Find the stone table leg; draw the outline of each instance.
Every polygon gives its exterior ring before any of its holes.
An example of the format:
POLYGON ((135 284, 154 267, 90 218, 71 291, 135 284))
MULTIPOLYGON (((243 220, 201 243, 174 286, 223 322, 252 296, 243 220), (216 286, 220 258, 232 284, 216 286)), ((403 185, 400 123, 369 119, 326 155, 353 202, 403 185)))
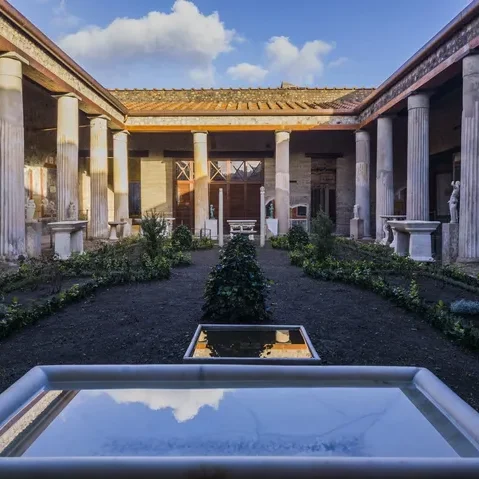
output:
POLYGON ((110 225, 110 229, 109 240, 113 241, 117 241, 118 239, 117 229, 117 225, 110 225))
POLYGON ((396 243, 395 246, 395 253, 401 256, 405 256, 408 254, 409 246, 409 234, 404 232, 398 231, 393 228, 396 243))
POLYGON ((71 254, 71 237, 70 232, 66 231, 58 231, 54 233, 55 250, 55 254, 61 259, 68 259, 71 254))
POLYGON ((83 229, 80 229, 80 230, 72 232, 71 235, 71 251, 75 253, 83 253, 84 250, 83 245, 83 229))

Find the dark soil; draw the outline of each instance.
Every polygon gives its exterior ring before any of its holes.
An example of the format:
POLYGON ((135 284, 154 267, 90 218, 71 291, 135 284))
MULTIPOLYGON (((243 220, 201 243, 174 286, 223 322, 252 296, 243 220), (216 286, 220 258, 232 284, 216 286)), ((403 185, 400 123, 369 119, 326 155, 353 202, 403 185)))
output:
MULTIPOLYGON (((193 252, 193 266, 173 270, 172 278, 167 281, 114 287, 103 291, 0 342, 0 391, 37 364, 180 363, 201 315, 203 288, 209 268, 217 261, 217 250, 193 252)), ((274 323, 304 325, 324 363, 346 365, 402 365, 426 367, 437 375, 471 405, 479 410, 479 356, 454 344, 418 317, 406 312, 372 293, 342 284, 316 281, 305 276, 299 268, 290 266, 286 252, 269 249, 260 251, 259 257, 266 275, 276 283, 272 286, 271 297, 274 323)))

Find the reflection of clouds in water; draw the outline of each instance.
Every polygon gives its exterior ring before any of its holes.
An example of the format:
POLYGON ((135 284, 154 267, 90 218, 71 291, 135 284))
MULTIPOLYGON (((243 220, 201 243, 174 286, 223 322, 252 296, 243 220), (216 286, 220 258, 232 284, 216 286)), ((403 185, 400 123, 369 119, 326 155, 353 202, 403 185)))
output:
POLYGON ((209 406, 217 410, 226 390, 222 389, 174 389, 170 390, 166 389, 161 390, 143 389, 132 389, 130 390, 113 390, 103 391, 107 394, 117 403, 141 403, 153 410, 159 410, 167 408, 172 408, 175 419, 179 422, 184 422, 193 419, 198 413, 203 406, 209 406))

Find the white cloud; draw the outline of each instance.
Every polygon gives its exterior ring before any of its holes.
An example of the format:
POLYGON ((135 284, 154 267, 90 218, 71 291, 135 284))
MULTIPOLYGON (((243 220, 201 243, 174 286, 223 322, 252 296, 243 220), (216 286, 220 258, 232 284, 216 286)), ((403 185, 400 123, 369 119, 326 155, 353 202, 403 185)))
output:
MULTIPOLYGON (((168 408, 172 409, 175 419, 181 423, 193 419, 199 412, 202 407, 207 406, 217 410, 222 399, 227 390, 219 389, 173 389, 171 390, 135 389, 129 390, 107 390, 102 392, 106 393, 116 402, 120 404, 125 403, 141 403, 153 410, 159 410, 168 408)), ((97 391, 89 391, 90 395, 96 395, 101 394, 97 391)))
POLYGON ((51 19, 51 23, 57 27, 61 27, 65 29, 69 29, 77 27, 81 23, 81 19, 77 16, 70 13, 67 8, 66 0, 60 0, 59 4, 53 8, 53 14, 51 19))
POLYGON ((91 26, 62 38, 59 43, 62 48, 78 61, 92 64, 115 63, 127 60, 132 62, 149 60, 153 66, 172 64, 183 64, 189 71, 190 77, 200 82, 211 81, 214 71, 212 63, 221 54, 231 51, 233 42, 241 39, 234 30, 225 28, 217 12, 207 15, 201 13, 195 4, 187 0, 176 0, 170 13, 153 11, 141 18, 117 18, 105 27, 91 26))
POLYGON ((350 60, 346 57, 340 57, 328 63, 328 67, 330 68, 334 68, 339 67, 343 65, 349 61, 350 60))
POLYGON ((265 76, 268 74, 268 70, 264 69, 259 65, 255 65, 248 63, 241 63, 234 66, 228 68, 226 73, 234 80, 244 81, 251 84, 255 84, 259 83, 264 80, 265 76))
POLYGON ((312 84, 315 78, 323 73, 325 65, 324 58, 334 48, 334 44, 328 43, 321 40, 316 40, 307 42, 300 48, 291 43, 288 37, 282 36, 275 36, 270 38, 266 45, 266 54, 270 63, 269 67, 272 71, 276 71, 282 74, 285 80, 300 84, 312 84))

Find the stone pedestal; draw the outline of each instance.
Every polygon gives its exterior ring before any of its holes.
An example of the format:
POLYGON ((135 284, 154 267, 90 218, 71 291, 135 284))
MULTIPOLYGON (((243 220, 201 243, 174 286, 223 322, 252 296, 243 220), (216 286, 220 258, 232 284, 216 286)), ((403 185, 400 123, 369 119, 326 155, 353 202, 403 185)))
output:
POLYGON ((204 226, 209 214, 209 185, 208 164, 207 141, 207 132, 193 132, 194 162, 194 188, 195 234, 200 235, 201 230, 204 226))
POLYGON ((276 145, 275 152, 275 206, 276 216, 278 223, 279 234, 284 234, 288 233, 289 227, 290 203, 290 131, 276 131, 275 136, 276 145))
POLYGON ((356 134, 356 185, 355 204, 359 205, 359 216, 363 221, 363 233, 364 237, 369 238, 371 234, 370 229, 370 136, 367 131, 359 130, 356 134))
POLYGON ((42 223, 37 221, 26 222, 26 252, 28 257, 32 257, 36 258, 41 256, 41 247, 42 227, 42 223))
POLYGON ((213 240, 217 240, 218 236, 218 220, 216 219, 207 219, 205 222, 205 228, 206 230, 210 230, 211 234, 211 239, 213 240))
POLYGON ((267 218, 266 221, 266 230, 267 228, 266 234, 267 238, 269 238, 273 236, 278 236, 278 220, 274 218, 267 218))
POLYGON ((364 222, 362 219, 358 218, 352 218, 350 221, 350 237, 356 240, 360 239, 364 237, 364 222))
POLYGON ((436 230, 441 222, 434 221, 404 220, 406 221, 388 221, 389 225, 396 231, 396 243, 395 252, 399 255, 404 255, 408 253, 411 259, 422 262, 429 262, 434 261, 432 257, 432 247, 431 234, 436 230))
POLYGON ((55 250, 55 254, 58 255, 59 259, 68 259, 72 253, 83 253, 83 231, 86 227, 88 221, 76 221, 65 221, 50 223, 48 224, 54 234, 55 250))
POLYGON ((111 241, 117 241, 118 239, 122 237, 122 232, 121 228, 127 223, 125 222, 117 222, 113 221, 115 222, 110 222, 108 223, 110 227, 109 238, 107 238, 111 241))
POLYGON ((443 264, 450 264, 456 262, 458 257, 459 241, 459 223, 442 223, 442 260, 443 264))

